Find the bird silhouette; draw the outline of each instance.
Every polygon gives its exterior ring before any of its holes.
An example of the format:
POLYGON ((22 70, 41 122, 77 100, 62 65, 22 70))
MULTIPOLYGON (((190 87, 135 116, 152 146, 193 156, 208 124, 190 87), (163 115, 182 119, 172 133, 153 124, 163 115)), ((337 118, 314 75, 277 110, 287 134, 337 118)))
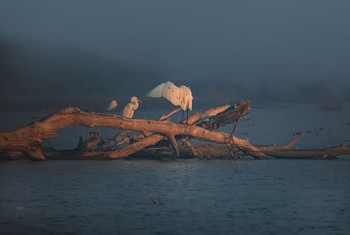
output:
POLYGON ((112 111, 111 110, 116 108, 117 106, 117 101, 116 100, 112 100, 109 105, 107 109, 108 111, 112 111))
POLYGON ((142 103, 137 97, 133 96, 132 98, 131 96, 131 102, 127 104, 124 108, 122 112, 122 115, 123 117, 132 118, 135 110, 137 110, 139 105, 138 102, 142 103))
POLYGON ((179 87, 178 87, 169 81, 166 82, 161 84, 152 89, 146 96, 156 98, 163 97, 170 101, 173 105, 178 106, 180 106, 183 111, 187 111, 187 119, 188 117, 188 110, 192 110, 192 102, 193 98, 191 90, 187 87, 183 85, 179 87))

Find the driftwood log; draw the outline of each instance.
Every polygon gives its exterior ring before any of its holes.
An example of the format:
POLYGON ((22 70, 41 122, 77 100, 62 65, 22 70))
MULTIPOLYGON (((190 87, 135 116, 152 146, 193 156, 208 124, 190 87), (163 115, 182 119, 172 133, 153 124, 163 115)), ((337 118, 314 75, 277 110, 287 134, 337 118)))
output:
POLYGON ((301 138, 301 136, 286 146, 253 146, 248 139, 240 139, 231 134, 215 131, 221 127, 236 122, 250 110, 250 102, 242 101, 234 106, 225 106, 194 113, 184 124, 171 122, 168 117, 179 109, 167 115, 162 116, 159 120, 137 119, 124 118, 117 115, 89 112, 84 112, 74 107, 67 107, 40 120, 17 129, 0 132, 0 151, 3 156, 14 156, 25 155, 34 160, 59 159, 112 159, 139 156, 188 156, 204 158, 223 157, 228 155, 227 143, 234 144, 234 156, 248 155, 256 159, 263 159, 267 156, 272 156, 278 158, 319 158, 326 159, 350 153, 350 147, 345 145, 330 148, 314 150, 302 150, 290 149, 293 144, 301 138), (107 141, 98 132, 89 140, 80 139, 78 146, 72 150, 56 150, 52 148, 47 148, 42 146, 44 139, 57 137, 56 131, 70 125, 92 127, 97 126, 125 130, 107 141), (213 144, 192 145, 190 139, 192 138, 213 142, 213 144), (130 131, 136 131, 142 133, 139 135, 130 135, 130 131))

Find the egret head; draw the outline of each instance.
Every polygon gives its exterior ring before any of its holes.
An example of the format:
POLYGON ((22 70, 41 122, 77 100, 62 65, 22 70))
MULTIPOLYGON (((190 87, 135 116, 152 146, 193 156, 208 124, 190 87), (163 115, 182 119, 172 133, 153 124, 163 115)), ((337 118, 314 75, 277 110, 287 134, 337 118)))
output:
POLYGON ((135 103, 138 102, 142 103, 137 97, 133 96, 132 98, 131 96, 131 102, 135 103))

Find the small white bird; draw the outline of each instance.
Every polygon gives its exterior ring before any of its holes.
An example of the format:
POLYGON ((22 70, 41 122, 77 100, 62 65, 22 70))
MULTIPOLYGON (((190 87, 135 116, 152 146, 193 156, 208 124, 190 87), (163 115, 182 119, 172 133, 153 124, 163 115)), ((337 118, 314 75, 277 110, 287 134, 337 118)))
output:
POLYGON ((111 110, 116 108, 117 106, 117 101, 116 100, 112 100, 109 105, 107 109, 108 111, 112 111, 111 110))
POLYGON ((152 97, 156 98, 163 97, 170 101, 173 105, 178 106, 180 106, 183 111, 187 111, 187 118, 188 116, 188 109, 192 111, 192 102, 193 98, 191 90, 187 87, 183 85, 179 87, 175 86, 172 82, 168 81, 166 82, 161 84, 156 87, 150 91, 147 95, 148 97, 152 97))
POLYGON ((138 102, 142 103, 137 97, 133 96, 132 98, 131 96, 131 102, 127 104, 124 108, 122 112, 122 115, 123 117, 132 118, 135 110, 137 110, 139 105, 138 102))

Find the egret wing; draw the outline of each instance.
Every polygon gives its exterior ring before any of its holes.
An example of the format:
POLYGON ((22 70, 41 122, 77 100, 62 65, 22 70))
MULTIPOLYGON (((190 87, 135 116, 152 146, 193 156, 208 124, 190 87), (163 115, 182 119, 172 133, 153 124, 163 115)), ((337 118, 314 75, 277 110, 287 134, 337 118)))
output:
POLYGON ((169 81, 159 85, 150 91, 147 95, 148 97, 152 97, 156 98, 163 97, 169 100, 172 104, 177 106, 180 105, 180 89, 171 82, 169 81))
POLYGON ((132 118, 132 117, 134 113, 134 109, 133 111, 131 103, 128 103, 124 108, 122 112, 122 117, 132 118))

